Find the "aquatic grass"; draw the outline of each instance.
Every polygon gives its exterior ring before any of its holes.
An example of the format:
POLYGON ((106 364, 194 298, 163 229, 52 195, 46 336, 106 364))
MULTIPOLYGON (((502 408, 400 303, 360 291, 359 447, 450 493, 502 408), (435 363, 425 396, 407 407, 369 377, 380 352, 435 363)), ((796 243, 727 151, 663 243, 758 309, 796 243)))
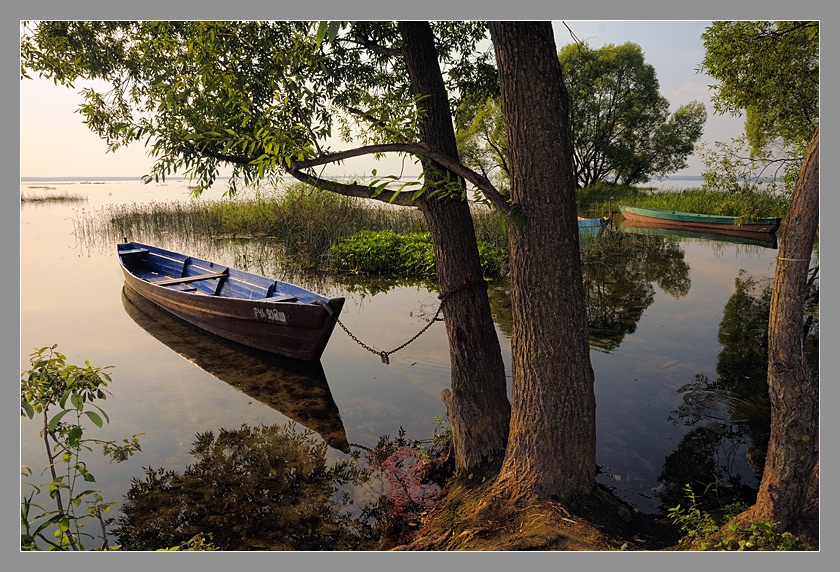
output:
MULTIPOLYGON (((276 241, 286 261, 302 267, 334 268, 336 263, 331 247, 363 231, 390 232, 411 237, 404 240, 403 249, 413 249, 412 263, 403 270, 411 275, 420 276, 434 273, 434 262, 430 244, 416 238, 416 233, 428 233, 428 228, 419 210, 383 205, 294 184, 287 187, 246 197, 208 201, 195 200, 107 206, 93 217, 109 240, 133 239, 143 241, 151 237, 200 236, 215 239, 258 238, 276 241)), ((479 207, 474 217, 476 233, 485 250, 506 250, 506 233, 499 214, 479 207)), ((503 272, 506 264, 499 259, 491 264, 494 273, 503 272)), ((89 235, 91 224, 76 224, 89 235)), ((365 272, 381 273, 379 267, 365 272)))
POLYGON ((340 196, 329 192, 293 186, 275 193, 261 193, 251 197, 206 201, 173 202, 108 206, 99 216, 106 232, 113 237, 140 237, 178 235, 196 235, 211 238, 269 238, 279 242, 285 257, 300 266, 309 267, 325 266, 330 247, 339 241, 363 230, 392 230, 399 233, 424 231, 426 227, 421 214, 414 210, 392 208, 386 205, 373 206, 359 199, 340 196))
POLYGON ((698 188, 692 189, 659 191, 605 183, 600 183, 577 191, 579 212, 590 213, 617 213, 619 204, 667 210, 729 216, 764 217, 785 217, 787 210, 787 201, 783 196, 762 192, 738 193, 698 188))
MULTIPOLYGON (((64 202, 86 202, 88 199, 86 195, 74 193, 72 194, 66 191, 55 193, 48 192, 26 193, 22 193, 20 198, 21 204, 28 203, 41 203, 64 202)), ((29 187, 33 189, 44 189, 46 190, 53 189, 53 187, 29 187)))
MULTIPOLYGON (((430 241, 420 234, 429 232, 423 216, 417 209, 402 208, 339 195, 298 184, 222 200, 196 200, 108 206, 94 215, 82 215, 86 222, 75 225, 89 237, 98 228, 111 241, 124 239, 147 241, 176 237, 220 239, 259 239, 274 243, 280 260, 292 266, 419 277, 434 275, 434 261, 430 241), (391 262, 389 249, 401 249, 404 257, 399 264, 391 262), (383 234, 379 237, 359 234, 366 231, 383 234), (362 247, 371 249, 364 257, 360 252, 362 247)), ((726 193, 698 190, 652 192, 639 188, 602 183, 577 191, 578 214, 587 218, 618 214, 618 203, 711 214, 727 214, 724 208, 736 199, 726 193)), ((486 277, 498 277, 507 275, 507 234, 503 215, 482 205, 472 205, 473 222, 486 277)), ((749 210, 759 216, 783 216, 786 208, 782 199, 757 194, 749 210)))

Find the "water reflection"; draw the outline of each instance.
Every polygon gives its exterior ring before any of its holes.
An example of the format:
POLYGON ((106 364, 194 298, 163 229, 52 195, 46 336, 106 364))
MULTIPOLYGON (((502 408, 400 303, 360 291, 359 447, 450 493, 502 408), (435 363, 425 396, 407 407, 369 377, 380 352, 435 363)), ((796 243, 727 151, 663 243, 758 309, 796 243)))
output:
POLYGON ((691 283, 690 268, 685 259, 685 253, 678 241, 655 235, 636 236, 608 231, 597 240, 589 241, 581 248, 584 290, 586 299, 590 346, 608 352, 615 350, 627 334, 633 333, 645 309, 654 302, 654 284, 677 299, 689 293, 691 283))
POLYGON ((189 453, 197 459, 181 473, 172 470, 147 468, 143 479, 134 479, 122 505, 115 532, 118 541, 125 550, 152 550, 180 545, 198 534, 211 535, 213 543, 225 550, 343 550, 375 548, 373 530, 364 516, 354 516, 346 510, 351 503, 348 497, 340 492, 343 487, 362 482, 366 476, 358 467, 356 457, 328 464, 326 457, 327 447, 290 427, 269 426, 251 427, 243 424, 240 428, 198 434, 189 453))
POLYGON ((688 230, 684 228, 663 223, 645 223, 637 222, 629 223, 625 220, 621 222, 618 228, 620 232, 634 234, 663 236, 700 239, 727 243, 759 246, 773 249, 777 249, 777 238, 775 233, 764 233, 744 231, 727 230, 723 229, 714 231, 696 230, 688 230))
MULTIPOLYGON (((670 417, 673 421, 693 428, 684 436, 675 450, 667 456, 658 480, 663 484, 659 494, 662 508, 672 507, 684 501, 683 489, 688 483, 696 493, 702 492, 711 484, 710 493, 700 498, 699 506, 706 510, 714 510, 736 501, 753 503, 761 477, 770 434, 770 407, 767 382, 767 337, 771 291, 769 283, 760 288, 756 279, 741 272, 735 283, 735 292, 726 303, 717 336, 722 348, 718 356, 716 381, 698 374, 694 382, 679 388, 683 401, 670 417)), ((806 353, 812 372, 818 373, 818 326, 811 321, 807 326, 806 353)), ((818 286, 812 286, 811 297, 818 298, 818 286)))
POLYGON ((222 381, 238 389, 252 398, 273 408, 287 417, 319 434, 327 444, 347 454, 350 449, 338 408, 333 398, 321 363, 285 359, 275 355, 245 347, 201 331, 176 318, 149 301, 127 289, 122 290, 122 301, 127 314, 144 330, 171 349, 222 381))

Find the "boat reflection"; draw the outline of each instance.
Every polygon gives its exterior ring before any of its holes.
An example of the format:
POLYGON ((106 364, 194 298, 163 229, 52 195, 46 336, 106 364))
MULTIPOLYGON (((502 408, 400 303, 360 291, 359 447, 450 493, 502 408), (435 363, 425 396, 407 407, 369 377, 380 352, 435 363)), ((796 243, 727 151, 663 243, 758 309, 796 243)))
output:
POLYGON ((243 346, 201 331, 176 318, 130 290, 122 288, 123 308, 138 325, 163 344, 215 377, 241 391, 250 397, 273 408, 290 419, 319 434, 329 446, 346 453, 350 450, 344 426, 337 406, 331 394, 321 362, 305 362, 289 359, 243 346))
POLYGON ((777 238, 775 233, 729 230, 723 229, 711 231, 706 231, 699 229, 687 230, 683 228, 665 223, 645 223, 637 221, 630 222, 623 220, 618 227, 619 231, 627 233, 688 238, 696 238, 738 244, 753 245, 773 249, 777 249, 777 238))

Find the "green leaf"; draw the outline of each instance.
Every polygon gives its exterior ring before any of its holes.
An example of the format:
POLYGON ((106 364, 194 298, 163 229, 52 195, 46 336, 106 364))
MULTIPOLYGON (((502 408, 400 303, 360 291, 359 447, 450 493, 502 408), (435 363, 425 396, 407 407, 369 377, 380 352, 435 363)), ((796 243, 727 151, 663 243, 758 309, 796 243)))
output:
POLYGON ((318 27, 316 38, 316 48, 320 47, 323 41, 326 34, 329 23, 328 21, 320 21, 318 27))
POLYGON ((54 432, 59 423, 64 416, 72 410, 64 410, 54 416, 49 422, 48 427, 48 432, 50 433, 54 432))
POLYGON ((84 401, 81 395, 73 394, 70 398, 72 404, 76 409, 80 411, 83 409, 83 405, 84 401))
POLYGON ((339 30, 341 25, 341 21, 331 21, 328 28, 327 33, 327 40, 330 41, 334 40, 339 30))
POLYGON ((85 411, 84 413, 90 418, 92 422, 98 426, 96 427, 102 428, 103 424, 103 421, 101 417, 96 413, 92 411, 85 411))
POLYGON ((21 401, 21 407, 23 411, 22 412, 24 415, 25 413, 28 418, 32 419, 35 413, 35 412, 32 406, 26 401, 21 401))

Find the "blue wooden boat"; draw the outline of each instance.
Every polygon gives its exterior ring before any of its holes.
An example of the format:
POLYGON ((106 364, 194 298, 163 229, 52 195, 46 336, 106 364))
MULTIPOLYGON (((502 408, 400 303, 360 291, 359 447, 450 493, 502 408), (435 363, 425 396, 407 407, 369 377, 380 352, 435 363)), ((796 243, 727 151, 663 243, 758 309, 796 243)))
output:
POLYGON ((578 224, 579 230, 586 229, 599 229, 605 227, 608 223, 610 219, 606 217, 600 218, 587 219, 579 217, 578 220, 578 224))
POLYGON ((328 445, 346 453, 351 451, 339 411, 330 390, 321 361, 301 361, 262 351, 214 336, 176 317, 128 288, 123 288, 122 300, 125 311, 139 327, 169 348, 211 375, 320 435, 328 445))
POLYGON ((133 242, 117 244, 117 254, 124 274, 126 287, 185 321, 214 334, 250 347, 292 358, 310 361, 319 360, 328 342, 345 298, 328 298, 294 285, 152 246, 133 242))

